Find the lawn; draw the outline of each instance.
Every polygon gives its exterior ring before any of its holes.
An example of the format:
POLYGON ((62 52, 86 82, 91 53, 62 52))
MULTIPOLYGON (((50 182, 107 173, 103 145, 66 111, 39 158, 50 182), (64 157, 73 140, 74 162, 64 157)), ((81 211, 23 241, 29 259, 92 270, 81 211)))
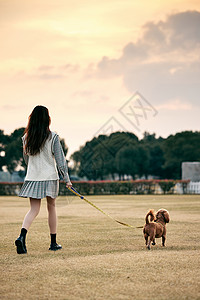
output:
POLYGON ((150 196, 137 195, 133 196, 125 195, 117 195, 115 196, 87 196, 88 199, 119 220, 137 226, 143 225, 145 215, 150 208, 158 209, 163 208, 169 210, 171 219, 167 227, 167 233, 166 248, 161 247, 161 239, 157 239, 157 243, 150 251, 146 249, 143 236, 142 229, 134 229, 125 227, 114 222, 77 197, 58 197, 57 202, 58 226, 58 241, 64 248, 54 253, 48 250, 50 241, 47 220, 46 202, 43 198, 40 213, 32 225, 27 236, 27 255, 17 255, 14 242, 19 233, 23 218, 29 207, 29 200, 16 197, 0 197, 1 249, 0 255, 1 273, 0 299, 65 299, 69 300, 80 299, 101 299, 106 300, 131 299, 158 300, 171 299, 200 299, 200 266, 199 262, 200 252, 200 195, 174 195, 150 196))

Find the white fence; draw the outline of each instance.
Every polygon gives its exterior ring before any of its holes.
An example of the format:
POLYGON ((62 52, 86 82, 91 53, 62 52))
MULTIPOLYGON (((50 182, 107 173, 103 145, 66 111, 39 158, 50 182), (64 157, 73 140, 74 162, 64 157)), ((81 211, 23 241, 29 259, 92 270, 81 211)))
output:
POLYGON ((187 189, 187 193, 196 194, 200 194, 200 182, 190 182, 188 185, 187 189))

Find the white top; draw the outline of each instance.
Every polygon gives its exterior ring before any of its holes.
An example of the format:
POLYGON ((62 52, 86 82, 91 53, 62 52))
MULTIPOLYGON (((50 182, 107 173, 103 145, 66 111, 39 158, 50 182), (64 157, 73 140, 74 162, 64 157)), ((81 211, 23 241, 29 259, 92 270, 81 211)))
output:
MULTIPOLYGON (((29 155, 28 153, 28 164, 27 173, 25 179, 25 181, 39 181, 54 180, 58 180, 59 178, 54 155, 52 152, 52 143, 56 134, 55 132, 51 132, 51 133, 48 139, 46 140, 44 145, 38 154, 34 155, 29 155)), ((25 136, 23 136, 22 141, 23 139, 23 145, 25 140, 25 136)))

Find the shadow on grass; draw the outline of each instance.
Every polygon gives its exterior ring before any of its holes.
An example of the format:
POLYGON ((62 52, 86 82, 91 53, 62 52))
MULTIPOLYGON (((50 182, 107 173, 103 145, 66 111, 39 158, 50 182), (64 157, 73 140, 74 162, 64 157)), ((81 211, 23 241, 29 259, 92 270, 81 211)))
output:
MULTIPOLYGON (((152 246, 150 251, 169 251, 167 252, 172 251, 185 251, 200 250, 200 246, 188 245, 176 245, 163 247, 160 245, 155 245, 157 246, 152 246)), ((181 252, 180 255, 182 255, 181 252)), ((147 250, 149 251, 148 248, 147 250)))

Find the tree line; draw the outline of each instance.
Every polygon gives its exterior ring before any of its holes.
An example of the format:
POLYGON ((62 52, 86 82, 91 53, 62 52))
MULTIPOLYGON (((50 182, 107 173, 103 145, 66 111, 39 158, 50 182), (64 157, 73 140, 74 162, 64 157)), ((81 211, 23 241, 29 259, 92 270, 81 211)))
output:
MULTIPOLYGON (((134 179, 143 177, 147 178, 150 175, 156 178, 181 179, 181 163, 185 161, 200 161, 200 132, 186 131, 174 134, 164 138, 156 138, 156 135, 145 132, 143 138, 139 140, 137 136, 130 132, 115 132, 109 135, 100 135, 87 142, 71 155, 70 160, 73 161, 73 168, 69 170, 69 174, 75 174, 81 177, 85 177, 90 180, 103 180, 111 176, 114 180, 116 173, 122 181, 126 175, 130 175, 134 179)), ((26 167, 23 158, 22 143, 21 138, 24 132, 24 128, 20 128, 8 135, 4 134, 4 130, 0 130, 0 171, 5 166, 8 171, 12 173, 19 165, 23 171, 26 167)), ((66 156, 68 149, 65 143, 64 139, 60 139, 66 156)))
POLYGON ((120 179, 123 179, 125 175, 131 175, 133 179, 140 178, 143 176, 146 178, 150 175, 156 178, 181 179, 181 163, 185 161, 200 161, 200 132, 185 131, 164 138, 160 137, 156 139, 156 135, 145 132, 143 137, 140 141, 137 136, 129 132, 115 132, 109 135, 100 135, 87 142, 77 151, 73 153, 71 157, 74 162, 74 169, 79 176, 85 176, 91 180, 104 179, 110 174, 114 180, 115 174, 118 174, 120 179))

